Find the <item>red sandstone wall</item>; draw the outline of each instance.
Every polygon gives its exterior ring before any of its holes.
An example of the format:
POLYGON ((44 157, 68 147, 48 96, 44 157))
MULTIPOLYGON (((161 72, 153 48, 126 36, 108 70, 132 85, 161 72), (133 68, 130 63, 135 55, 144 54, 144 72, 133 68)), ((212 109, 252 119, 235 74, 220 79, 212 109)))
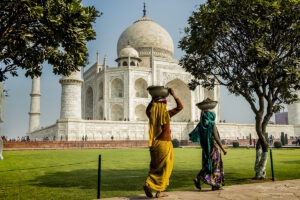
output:
MULTIPOLYGON (((4 142, 4 150, 23 149, 72 149, 93 148, 95 149, 100 148, 144 148, 148 147, 148 141, 144 140, 125 140, 121 141, 116 140, 112 141, 39 141, 19 142, 13 141, 15 142, 8 141, 10 142, 4 142)), ((199 146, 199 144, 197 143, 192 143, 186 140, 182 140, 184 141, 180 141, 180 145, 183 146, 199 146)), ((240 139, 238 141, 241 147, 242 146, 252 146, 250 145, 249 144, 249 139, 240 139)), ((234 140, 230 140, 229 139, 225 140, 226 144, 224 145, 231 145, 234 140)), ((291 144, 293 140, 289 140, 289 144, 291 144)), ((253 142, 252 145, 253 147, 253 142)))
POLYGON ((148 145, 148 141, 143 141, 133 140, 131 141, 46 141, 30 142, 32 141, 26 142, 5 142, 4 145, 4 150, 15 149, 68 149, 95 148, 122 148, 143 147, 147 147, 148 145))

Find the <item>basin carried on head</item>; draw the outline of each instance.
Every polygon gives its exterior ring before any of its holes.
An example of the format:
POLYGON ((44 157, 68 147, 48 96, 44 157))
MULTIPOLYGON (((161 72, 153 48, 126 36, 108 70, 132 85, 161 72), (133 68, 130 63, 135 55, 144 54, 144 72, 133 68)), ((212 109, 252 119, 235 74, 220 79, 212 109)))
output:
POLYGON ((169 88, 162 86, 149 86, 147 89, 149 93, 152 97, 164 97, 164 98, 168 96, 169 94, 169 88))
POLYGON ((219 101, 215 101, 209 98, 207 98, 201 102, 197 103, 196 105, 199 109, 204 110, 210 110, 215 108, 218 102, 219 101))

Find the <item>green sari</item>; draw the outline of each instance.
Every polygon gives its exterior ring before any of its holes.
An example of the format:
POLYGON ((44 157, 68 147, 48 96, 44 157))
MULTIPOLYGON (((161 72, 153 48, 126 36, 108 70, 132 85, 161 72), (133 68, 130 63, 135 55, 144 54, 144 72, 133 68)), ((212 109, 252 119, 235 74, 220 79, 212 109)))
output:
POLYGON ((220 184, 224 185, 224 174, 222 158, 220 149, 213 139, 213 134, 215 123, 216 113, 208 111, 204 111, 201 117, 200 121, 196 127, 189 135, 191 142, 199 142, 201 146, 202 150, 202 168, 198 174, 197 179, 202 181, 213 186, 219 186, 220 184))

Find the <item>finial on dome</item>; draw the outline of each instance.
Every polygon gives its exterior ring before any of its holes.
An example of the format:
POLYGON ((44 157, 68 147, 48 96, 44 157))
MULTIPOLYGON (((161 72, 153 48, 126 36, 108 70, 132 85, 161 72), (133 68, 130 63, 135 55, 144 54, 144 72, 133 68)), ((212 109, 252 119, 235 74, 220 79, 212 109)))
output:
POLYGON ((146 15, 146 3, 144 2, 143 17, 147 16, 146 15))

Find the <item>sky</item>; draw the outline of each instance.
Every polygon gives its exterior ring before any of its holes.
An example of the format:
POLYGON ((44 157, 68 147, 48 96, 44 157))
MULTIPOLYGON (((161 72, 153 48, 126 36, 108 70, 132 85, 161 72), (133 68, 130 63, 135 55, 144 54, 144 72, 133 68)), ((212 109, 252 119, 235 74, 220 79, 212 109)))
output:
MULTIPOLYGON (((90 63, 87 68, 96 62, 96 54, 99 50, 101 62, 106 54, 109 66, 116 66, 115 60, 117 57, 117 44, 119 37, 123 31, 135 21, 141 18, 143 14, 143 3, 146 3, 147 16, 166 29, 173 39, 174 45, 174 57, 179 60, 184 53, 178 48, 178 41, 184 36, 183 29, 188 26, 187 22, 188 18, 197 7, 205 1, 202 0, 82 0, 83 6, 94 6, 98 11, 103 12, 103 15, 97 19, 94 25, 94 29, 97 35, 95 40, 89 42, 88 45, 90 63)), ((1 125, 0 135, 4 135, 10 138, 25 136, 29 127, 30 98, 32 78, 26 78, 24 70, 18 70, 19 77, 10 77, 4 83, 5 90, 8 90, 8 96, 5 101, 4 121, 1 125)), ((60 76, 52 74, 51 66, 45 65, 43 71, 41 78, 41 127, 48 126, 54 124, 59 117, 60 113, 60 101, 61 87, 59 83, 60 76)), ((220 102, 221 108, 221 114, 220 119, 235 123, 254 123, 254 116, 248 103, 241 97, 237 97, 229 93, 225 88, 221 87, 221 98, 220 102)))

